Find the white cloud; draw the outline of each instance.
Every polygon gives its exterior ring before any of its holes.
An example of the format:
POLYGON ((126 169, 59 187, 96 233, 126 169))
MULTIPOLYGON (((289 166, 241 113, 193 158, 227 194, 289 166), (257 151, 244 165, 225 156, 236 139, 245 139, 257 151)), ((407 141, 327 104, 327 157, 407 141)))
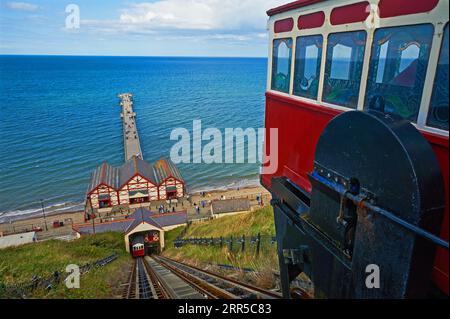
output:
POLYGON ((6 5, 9 9, 23 11, 33 12, 38 10, 39 8, 39 6, 35 4, 24 2, 7 2, 6 5))
POLYGON ((129 5, 120 10, 120 14, 116 19, 106 20, 81 20, 81 28, 76 31, 93 33, 98 37, 111 36, 119 38, 125 35, 130 39, 151 39, 165 41, 169 39, 175 43, 186 41, 193 43, 198 43, 228 45, 236 47, 266 45, 267 39, 267 10, 287 2, 287 0, 158 0, 154 2, 146 2, 129 5))
POLYGON ((122 11, 120 18, 121 23, 136 25, 143 27, 158 29, 167 29, 216 30, 259 29, 264 29, 266 25, 266 11, 275 6, 286 3, 286 0, 229 0, 225 1, 221 0, 162 0, 150 3, 141 3, 133 5, 129 8, 122 11))

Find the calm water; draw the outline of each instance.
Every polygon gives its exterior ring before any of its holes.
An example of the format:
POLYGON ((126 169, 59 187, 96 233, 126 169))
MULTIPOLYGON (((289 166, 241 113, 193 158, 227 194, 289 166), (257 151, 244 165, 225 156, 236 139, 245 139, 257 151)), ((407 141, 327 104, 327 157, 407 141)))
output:
MULTIPOLYGON (((176 127, 187 127, 191 132, 193 119, 201 119, 204 127, 262 127, 264 116, 264 96, 266 76, 266 59, 91 57, 22 57, 0 56, 0 215, 0 219, 13 215, 33 213, 40 207, 39 199, 44 199, 49 210, 72 210, 83 201, 92 170, 105 160, 117 166, 123 163, 123 147, 120 115, 117 94, 123 92, 133 92, 138 126, 145 160, 152 161, 168 155, 174 142, 169 139, 171 130, 176 127)), ((191 190, 214 188, 218 186, 228 187, 256 182, 259 169, 257 164, 210 165, 202 164, 180 164, 179 167, 191 190)))

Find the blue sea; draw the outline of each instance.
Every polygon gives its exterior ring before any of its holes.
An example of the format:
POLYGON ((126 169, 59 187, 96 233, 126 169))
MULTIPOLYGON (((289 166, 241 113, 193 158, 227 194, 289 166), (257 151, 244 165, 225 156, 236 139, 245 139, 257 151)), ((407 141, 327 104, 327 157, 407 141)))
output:
MULTIPOLYGON (((192 131, 192 120, 202 120, 203 128, 212 127, 223 129, 228 127, 257 128, 264 126, 264 97, 266 78, 266 58, 179 58, 151 57, 76 57, 54 56, 0 56, 0 222, 13 216, 23 216, 40 212, 40 199, 44 201, 47 211, 73 211, 82 207, 92 170, 104 161, 120 166, 124 161, 122 131, 118 93, 131 92, 134 96, 134 105, 144 158, 151 162, 163 157, 168 157, 174 142, 170 140, 170 132, 178 126, 192 131)), ((259 164, 180 164, 179 168, 191 191, 235 187, 258 183, 259 164)))

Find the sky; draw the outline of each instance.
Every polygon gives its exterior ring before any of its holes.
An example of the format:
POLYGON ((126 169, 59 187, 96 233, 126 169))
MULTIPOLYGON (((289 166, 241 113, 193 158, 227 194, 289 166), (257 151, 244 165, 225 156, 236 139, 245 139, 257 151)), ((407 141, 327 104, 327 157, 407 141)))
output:
POLYGON ((267 21, 266 10, 288 2, 290 0, 150 0, 144 1, 122 0, 38 0, 16 1, 0 0, 0 54, 11 54, 123 56, 216 56, 261 57, 267 56, 267 21), (76 10, 71 10, 75 4, 79 10, 79 28, 77 28, 76 10))

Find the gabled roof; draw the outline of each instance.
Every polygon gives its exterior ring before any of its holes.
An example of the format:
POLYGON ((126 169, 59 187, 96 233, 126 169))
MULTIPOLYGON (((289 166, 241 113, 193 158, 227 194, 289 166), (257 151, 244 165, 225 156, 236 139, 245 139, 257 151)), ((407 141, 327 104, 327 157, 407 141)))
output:
POLYGON ((132 178, 138 174, 157 186, 159 184, 169 177, 172 177, 180 181, 183 181, 181 174, 173 162, 168 159, 162 159, 158 161, 153 165, 150 164, 139 157, 134 156, 119 168, 114 167, 105 162, 100 166, 96 168, 91 177, 91 181, 88 190, 88 194, 97 188, 101 185, 106 185, 118 190, 124 186, 132 178))
MULTIPOLYGON (((95 233, 114 232, 119 232, 128 233, 132 231, 137 227, 143 223, 146 223, 159 229, 163 229, 163 227, 176 226, 186 224, 188 220, 186 212, 182 212, 158 214, 152 212, 147 209, 139 208, 133 214, 129 215, 127 219, 100 223, 95 223, 95 233)), ((74 226, 74 230, 83 235, 92 234, 94 233, 94 228, 92 224, 88 223, 83 225, 74 226)))
POLYGON ((135 218, 133 222, 125 231, 126 234, 130 233, 133 230, 141 224, 142 224, 146 223, 155 227, 162 230, 162 226, 157 223, 154 219, 152 219, 147 210, 147 214, 141 214, 136 212, 134 213, 132 218, 135 218))
POLYGON ((156 221, 157 223, 163 227, 173 226, 178 225, 186 224, 188 222, 187 213, 188 212, 177 212, 175 213, 166 213, 152 216, 152 219, 156 221))
POLYGON ((125 184, 134 176, 138 174, 154 184, 157 184, 152 165, 143 160, 140 157, 134 156, 120 168, 119 179, 119 187, 121 187, 125 184))
POLYGON ((152 221, 160 227, 164 227, 184 224, 188 222, 187 216, 187 212, 183 212, 167 213, 159 214, 152 212, 145 208, 138 208, 133 214, 128 217, 139 221, 145 220, 143 221, 152 221))
POLYGON ((178 169, 173 162, 169 159, 161 159, 158 161, 153 165, 154 175, 158 184, 170 177, 172 177, 180 181, 184 181, 178 169))
POLYGON ((133 222, 133 220, 120 220, 122 221, 117 221, 101 223, 96 223, 95 226, 94 226, 86 224, 82 226, 76 227, 73 228, 79 233, 83 235, 93 234, 94 232, 94 227, 95 227, 95 232, 97 233, 112 232, 125 232, 125 231, 133 222))
POLYGON ((101 185, 105 185, 109 186, 113 188, 118 188, 119 179, 119 169, 112 166, 105 162, 103 164, 96 168, 92 174, 91 178, 91 182, 89 186, 88 193, 95 189, 101 185))

